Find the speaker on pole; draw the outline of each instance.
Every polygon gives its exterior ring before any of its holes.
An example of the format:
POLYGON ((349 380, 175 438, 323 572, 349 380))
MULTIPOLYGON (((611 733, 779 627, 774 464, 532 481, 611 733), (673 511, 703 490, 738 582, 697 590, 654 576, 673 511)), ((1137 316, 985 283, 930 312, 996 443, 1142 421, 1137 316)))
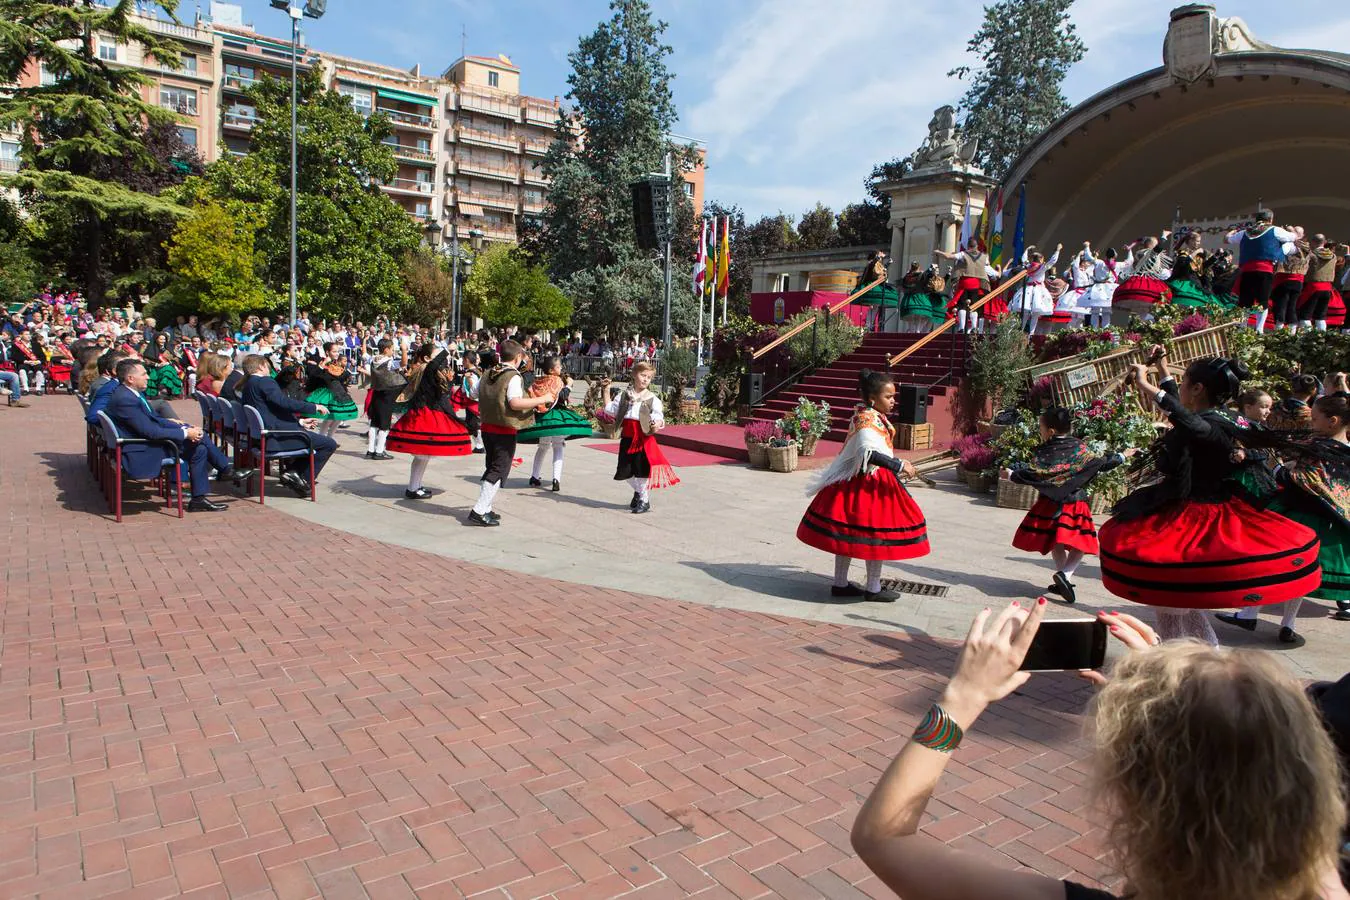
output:
POLYGON ((902 424, 919 425, 926 424, 926 416, 928 392, 927 387, 915 385, 901 384, 898 389, 896 407, 894 415, 895 419, 902 424))
POLYGON ((632 200, 636 242, 640 249, 652 251, 658 249, 658 241, 656 231, 656 224, 653 213, 653 183, 645 179, 631 184, 632 200))

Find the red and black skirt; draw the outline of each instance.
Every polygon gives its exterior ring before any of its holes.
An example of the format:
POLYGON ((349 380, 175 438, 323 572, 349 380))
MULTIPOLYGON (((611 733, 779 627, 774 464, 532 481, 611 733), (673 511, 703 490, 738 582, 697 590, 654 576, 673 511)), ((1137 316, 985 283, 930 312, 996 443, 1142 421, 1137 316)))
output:
POLYGON ((924 515, 908 492, 889 472, 875 471, 869 475, 858 475, 848 480, 828 485, 815 496, 799 524, 797 536, 803 543, 829 553, 867 560, 900 560, 924 556, 930 552, 924 515))
POLYGON ((1130 302, 1141 304, 1154 305, 1171 296, 1171 291, 1162 280, 1152 276, 1140 274, 1128 277, 1117 286, 1112 299, 1114 306, 1130 302))
POLYGON ((1098 535, 1088 502, 1080 500, 1061 505, 1042 496, 1028 512, 1016 530, 1012 543, 1014 548, 1047 555, 1058 545, 1090 554, 1098 554, 1098 535))
POLYGON ((472 454, 472 442, 466 427, 441 410, 424 406, 409 411, 395 422, 387 438, 386 449, 393 452, 425 456, 451 457, 472 454))
POLYGON ((1238 497, 1212 502, 1186 501, 1139 519, 1123 520, 1112 518, 1100 530, 1100 563, 1104 586, 1115 596, 1140 603, 1171 608, 1222 609, 1266 605, 1306 596, 1319 586, 1323 575, 1318 561, 1319 541, 1313 530, 1271 511, 1256 508, 1238 497))

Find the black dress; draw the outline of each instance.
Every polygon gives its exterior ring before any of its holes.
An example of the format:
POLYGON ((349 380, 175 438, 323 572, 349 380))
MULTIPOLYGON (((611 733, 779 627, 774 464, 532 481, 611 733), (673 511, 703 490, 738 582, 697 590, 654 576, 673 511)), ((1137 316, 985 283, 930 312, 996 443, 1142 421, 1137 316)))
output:
POLYGON ((1117 896, 1104 891, 1088 888, 1073 882, 1065 881, 1065 900, 1118 900, 1117 896))
MULTIPOLYGON (((371 389, 367 414, 372 427, 380 430, 387 431, 391 430, 393 413, 397 398, 402 388, 383 390, 371 389)), ((372 362, 372 373, 378 368, 392 368, 392 357, 380 365, 372 362)))

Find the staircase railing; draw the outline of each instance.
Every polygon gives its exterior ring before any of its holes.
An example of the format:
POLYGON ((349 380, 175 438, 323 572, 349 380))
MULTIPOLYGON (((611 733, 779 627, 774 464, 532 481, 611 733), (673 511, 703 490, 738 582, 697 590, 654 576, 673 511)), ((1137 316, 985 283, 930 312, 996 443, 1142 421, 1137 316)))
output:
MULTIPOLYGON (((887 360, 888 366, 892 368, 913 354, 939 336, 950 330, 955 325, 956 319, 948 319, 942 324, 899 353, 887 360)), ((978 311, 994 300, 1000 297, 1026 277, 1027 271, 1023 269, 1001 284, 989 294, 972 304, 970 311, 978 311)))
MULTIPOLYGON (((802 322, 763 347, 750 354, 751 361, 757 360, 814 324, 821 317, 815 316, 812 320, 802 322)), ((846 307, 884 282, 885 278, 879 278, 875 281, 856 291, 845 299, 834 305, 825 308, 827 316, 835 314, 846 307)))

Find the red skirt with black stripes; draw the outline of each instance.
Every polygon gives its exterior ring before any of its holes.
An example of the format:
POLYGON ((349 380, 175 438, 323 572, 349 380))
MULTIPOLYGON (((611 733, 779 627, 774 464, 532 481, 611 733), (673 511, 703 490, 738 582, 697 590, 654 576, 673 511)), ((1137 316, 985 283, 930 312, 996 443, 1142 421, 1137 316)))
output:
POLYGON ((1032 507, 1017 528, 1012 544, 1017 549, 1048 555, 1057 545, 1094 555, 1098 553, 1098 537, 1089 504, 1082 500, 1060 504, 1041 496, 1032 507))
POLYGON ((428 456, 447 457, 470 455, 473 450, 471 438, 466 427, 440 409, 423 407, 409 411, 395 422, 386 442, 386 449, 392 452, 428 456))
POLYGON ((1172 505, 1149 516, 1123 521, 1113 517, 1100 530, 1100 563, 1104 585, 1113 595, 1136 602, 1171 608, 1222 609, 1266 605, 1307 596, 1321 584, 1322 572, 1318 561, 1319 539, 1311 529, 1269 510, 1258 509, 1239 497, 1221 501, 1189 501, 1172 505))
POLYGON ((900 560, 924 556, 930 552, 924 515, 908 492, 889 471, 877 470, 868 475, 858 475, 848 480, 828 485, 815 496, 799 524, 797 536, 803 543, 829 553, 867 560, 900 560))

